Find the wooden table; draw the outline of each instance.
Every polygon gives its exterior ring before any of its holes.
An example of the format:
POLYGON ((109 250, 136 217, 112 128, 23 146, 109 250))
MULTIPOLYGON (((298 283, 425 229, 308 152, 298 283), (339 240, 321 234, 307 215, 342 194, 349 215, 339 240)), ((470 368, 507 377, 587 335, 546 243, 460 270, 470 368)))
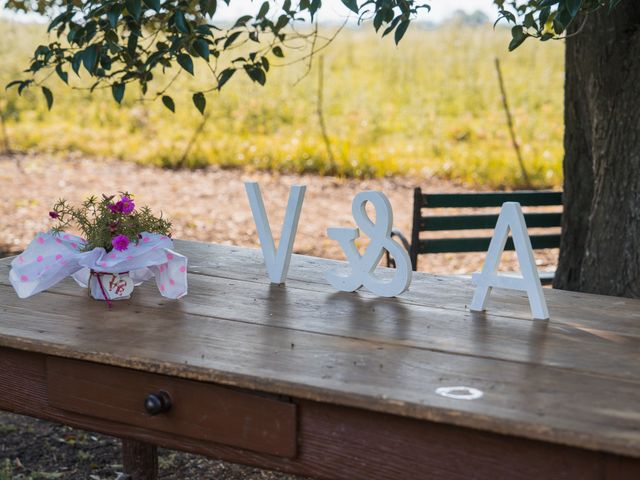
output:
POLYGON ((465 306, 473 291, 468 281, 417 273, 410 291, 396 299, 377 298, 365 292, 353 294, 335 292, 324 280, 324 272, 338 262, 294 255, 286 287, 268 284, 259 250, 177 241, 176 249, 189 257, 189 296, 179 301, 164 300, 150 282, 138 288, 130 301, 117 302, 111 311, 69 281, 27 300, 18 299, 8 282, 8 259, 0 263, 0 408, 130 440, 128 451, 144 451, 147 444, 188 451, 240 463, 327 479, 519 478, 640 479, 640 301, 547 290, 551 321, 532 321, 524 294, 493 292, 489 314, 471 314, 465 306), (167 391, 173 404, 169 412, 151 416, 142 408, 147 395, 167 391), (437 388, 459 386, 478 388, 484 395, 472 401, 438 395, 437 388))

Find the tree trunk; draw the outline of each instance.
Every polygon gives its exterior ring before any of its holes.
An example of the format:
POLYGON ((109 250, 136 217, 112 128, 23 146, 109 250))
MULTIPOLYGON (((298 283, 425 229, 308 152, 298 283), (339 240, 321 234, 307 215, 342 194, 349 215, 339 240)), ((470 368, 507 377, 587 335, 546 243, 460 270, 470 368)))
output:
POLYGON ((640 1, 625 0, 611 13, 604 7, 584 18, 578 18, 570 28, 566 42, 565 111, 564 209, 560 258, 554 288, 629 297, 640 297, 640 1))

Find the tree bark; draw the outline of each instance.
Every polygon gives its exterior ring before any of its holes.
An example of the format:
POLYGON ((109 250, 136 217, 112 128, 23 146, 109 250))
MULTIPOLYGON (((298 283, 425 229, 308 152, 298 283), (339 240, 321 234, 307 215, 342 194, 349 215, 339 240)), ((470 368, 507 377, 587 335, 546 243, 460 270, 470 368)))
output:
POLYGON ((629 297, 640 297, 640 1, 624 0, 611 14, 606 7, 575 21, 569 30, 566 42, 565 109, 564 209, 559 266, 554 284, 555 288, 629 297))

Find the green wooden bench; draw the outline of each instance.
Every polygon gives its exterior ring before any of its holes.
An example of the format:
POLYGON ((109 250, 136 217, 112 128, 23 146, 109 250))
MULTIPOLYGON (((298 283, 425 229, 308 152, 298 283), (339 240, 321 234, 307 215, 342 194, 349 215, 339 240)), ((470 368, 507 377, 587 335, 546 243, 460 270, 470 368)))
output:
MULTIPOLYGON (((410 254, 413 271, 417 270, 418 255, 425 254, 475 252, 487 252, 491 236, 473 237, 420 238, 421 232, 493 229, 497 223, 498 213, 435 216, 422 214, 424 209, 461 208, 492 208, 501 207, 504 202, 519 202, 523 207, 562 206, 562 191, 525 191, 503 192, 425 194, 418 187, 414 191, 414 200, 411 242, 400 231, 394 228, 392 235, 400 240, 410 254)), ((525 213, 527 228, 558 228, 561 224, 561 212, 525 213)), ((530 234, 533 249, 560 248, 560 233, 540 234, 530 234)), ((549 274, 541 274, 542 283, 552 283, 553 273, 549 274)), ((513 239, 509 238, 506 245, 506 250, 514 250, 513 239)), ((387 255, 387 265, 393 265, 393 260, 387 255)))

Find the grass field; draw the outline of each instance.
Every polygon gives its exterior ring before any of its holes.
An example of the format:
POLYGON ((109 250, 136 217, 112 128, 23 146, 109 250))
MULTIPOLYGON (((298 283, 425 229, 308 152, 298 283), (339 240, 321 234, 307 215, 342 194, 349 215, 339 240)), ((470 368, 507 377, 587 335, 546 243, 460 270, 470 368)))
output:
MULTIPOLYGON (((193 80, 182 74, 171 91, 178 107, 173 115, 158 102, 140 102, 133 91, 127 91, 122 107, 115 104, 108 89, 94 93, 66 88, 54 74, 46 83, 55 93, 54 109, 48 113, 42 94, 36 88, 19 98, 13 90, 0 92, 0 106, 6 119, 12 148, 45 151, 77 151, 94 156, 106 156, 153 165, 197 167, 210 164, 361 177, 401 174, 421 176, 435 175, 492 188, 523 186, 523 181, 508 132, 494 65, 496 55, 501 60, 515 124, 527 169, 536 187, 561 184, 562 130, 563 45, 529 42, 513 54, 506 51, 510 33, 489 27, 457 29, 450 27, 427 31, 413 25, 398 48, 390 39, 379 40, 368 26, 358 31, 343 31, 324 52, 324 115, 334 160, 330 159, 322 136, 317 111, 318 61, 305 77, 305 64, 272 69, 265 88, 238 75, 222 91, 207 95, 209 117, 185 159, 184 152, 203 119, 190 102, 192 93, 205 87, 208 76, 198 75, 193 80)), ((0 23, 0 84, 19 76, 36 44, 46 40, 42 26, 0 23)), ((205 65, 196 63, 196 73, 205 71, 205 65)))

